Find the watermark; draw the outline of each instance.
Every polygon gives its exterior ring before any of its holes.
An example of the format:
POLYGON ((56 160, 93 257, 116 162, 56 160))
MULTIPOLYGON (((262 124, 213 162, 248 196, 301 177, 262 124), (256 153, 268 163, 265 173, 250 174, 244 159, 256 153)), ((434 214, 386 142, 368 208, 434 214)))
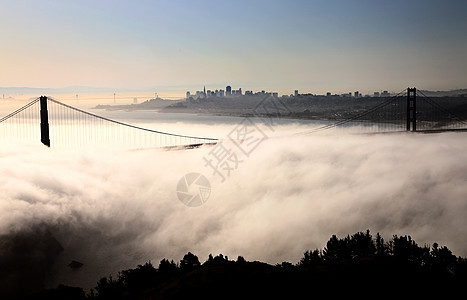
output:
POLYGON ((229 141, 231 141, 242 153, 248 157, 252 154, 255 149, 264 141, 268 139, 268 135, 263 131, 249 118, 244 118, 227 136, 229 141))
MULTIPOLYGON (((267 130, 274 133, 275 119, 290 115, 291 111, 287 107, 282 101, 276 97, 268 95, 255 107, 253 111, 255 118, 244 117, 228 134, 226 140, 221 140, 203 157, 204 167, 209 168, 213 176, 219 178, 221 183, 225 182, 240 165, 250 158, 252 153, 265 141, 269 138, 267 130), (267 128, 263 131, 258 123, 263 125, 267 128)), ((205 203, 210 194, 211 190, 209 180, 204 176, 199 173, 190 173, 181 178, 177 186, 177 194, 180 200, 187 206, 199 206, 205 203), (194 185, 195 187, 189 188, 194 185)))
POLYGON ((214 147, 208 154, 208 158, 206 157, 202 157, 205 162, 205 167, 210 167, 213 171, 212 175, 218 176, 221 178, 221 182, 225 181, 226 177, 229 177, 232 171, 237 169, 240 162, 244 162, 241 160, 239 160, 238 155, 231 148, 227 148, 223 142, 218 142, 214 147))
POLYGON ((262 123, 268 127, 274 133, 275 120, 285 117, 290 116, 292 112, 283 101, 276 97, 271 96, 267 96, 254 108, 253 112, 256 117, 260 119, 262 123))
POLYGON ((211 186, 209 180, 203 175, 199 173, 188 173, 180 179, 177 185, 176 191, 179 200, 187 206, 191 207, 195 207, 200 206, 208 200, 211 193, 211 186))

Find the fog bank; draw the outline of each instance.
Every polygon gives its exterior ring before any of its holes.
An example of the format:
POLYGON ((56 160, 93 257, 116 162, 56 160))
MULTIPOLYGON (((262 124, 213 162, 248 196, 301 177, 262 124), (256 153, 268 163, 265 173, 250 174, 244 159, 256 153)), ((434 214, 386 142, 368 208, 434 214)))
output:
MULTIPOLYGON (((290 126, 280 126, 274 130, 278 138, 267 138, 248 156, 238 154, 240 161, 223 182, 204 161, 215 148, 207 147, 193 150, 167 151, 156 150, 124 151, 108 149, 82 150, 66 150, 48 149, 36 143, 7 142, 0 148, 0 227, 4 256, 8 253, 6 246, 14 234, 37 236, 37 228, 42 228, 59 243, 63 250, 54 252, 50 272, 44 275, 46 285, 54 287, 59 283, 93 288, 99 278, 150 260, 156 265, 163 258, 178 260, 190 250, 204 261, 210 253, 227 255, 231 260, 242 254, 247 260, 259 260, 271 263, 286 261, 296 263, 307 249, 322 248, 333 233, 341 236, 368 229, 375 235, 378 231, 388 240, 392 234, 410 235, 419 243, 438 243, 451 249, 455 255, 467 256, 467 151, 467 137, 466 133, 361 135, 347 134, 344 129, 337 133, 279 137, 292 130, 290 126), (177 199, 176 186, 181 177, 190 172, 203 173, 211 184, 211 194, 207 202, 198 207, 188 207, 177 199), (73 271, 68 265, 72 259, 81 262, 83 267, 73 271)), ((232 125, 222 125, 222 129, 229 133, 232 125)))

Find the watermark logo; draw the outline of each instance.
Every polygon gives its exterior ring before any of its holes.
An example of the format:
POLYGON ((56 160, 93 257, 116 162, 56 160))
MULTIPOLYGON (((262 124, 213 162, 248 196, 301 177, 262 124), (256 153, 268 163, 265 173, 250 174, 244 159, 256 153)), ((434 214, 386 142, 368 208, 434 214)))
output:
POLYGON ((267 96, 254 108, 253 112, 256 117, 260 119, 262 123, 268 127, 274 133, 275 120, 285 117, 291 116, 292 112, 285 103, 278 98, 271 96, 267 96))
POLYGON ((180 179, 177 185, 177 195, 179 200, 187 206, 191 207, 195 207, 200 206, 208 200, 211 193, 211 186, 209 180, 203 175, 199 173, 188 173, 180 179))
MULTIPOLYGON (((272 133, 276 124, 278 118, 290 116, 291 112, 287 106, 278 98, 269 95, 260 100, 253 110, 253 114, 255 118, 243 118, 228 134, 226 140, 221 140, 203 157, 204 163, 204 167, 211 169, 212 177, 218 177, 221 183, 225 182, 238 167, 242 163, 249 159, 254 151, 265 141, 269 138, 268 131, 272 133)), ((181 202, 188 206, 194 207, 199 206, 205 203, 211 194, 211 187, 208 179, 199 173, 190 173, 181 178, 177 186, 177 195, 181 202)))

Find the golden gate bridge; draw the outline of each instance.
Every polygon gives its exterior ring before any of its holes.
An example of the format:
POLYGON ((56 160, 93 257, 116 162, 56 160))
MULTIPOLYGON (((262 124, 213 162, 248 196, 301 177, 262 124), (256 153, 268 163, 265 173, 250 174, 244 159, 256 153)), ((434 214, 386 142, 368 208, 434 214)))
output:
POLYGON ((400 132, 406 131, 408 132, 431 133, 454 131, 467 131, 467 99, 460 97, 438 97, 438 99, 429 96, 415 88, 408 88, 393 96, 381 98, 373 107, 359 111, 354 111, 341 114, 341 118, 322 126, 310 130, 305 133, 313 133, 341 127, 357 127, 360 133, 364 133, 373 132, 377 133, 400 132))
MULTIPOLYGON (((66 104, 47 96, 41 96, 0 119, 0 139, 9 137, 41 141, 45 146, 67 146, 76 147, 93 145, 118 146, 129 149, 142 148, 192 148, 207 144, 216 144, 220 139, 193 135, 186 135, 150 129, 114 120, 88 112, 66 104)), ((467 104, 464 98, 456 98, 450 102, 443 98, 437 99, 431 98, 415 88, 409 88, 393 96, 375 100, 375 105, 369 109, 342 112, 341 117, 330 120, 324 125, 313 128, 300 134, 310 134, 342 127, 357 127, 360 133, 373 132, 424 132, 467 131, 467 104)))
POLYGON ((114 120, 88 112, 66 104, 47 96, 42 96, 37 98, 20 108, 0 119, 0 137, 10 137, 24 139, 40 140, 45 146, 65 146, 69 147, 92 146, 114 146, 132 149, 139 148, 174 148, 178 147, 191 148, 200 146, 204 144, 216 144, 219 139, 208 137, 191 136, 155 130, 146 128, 114 120))

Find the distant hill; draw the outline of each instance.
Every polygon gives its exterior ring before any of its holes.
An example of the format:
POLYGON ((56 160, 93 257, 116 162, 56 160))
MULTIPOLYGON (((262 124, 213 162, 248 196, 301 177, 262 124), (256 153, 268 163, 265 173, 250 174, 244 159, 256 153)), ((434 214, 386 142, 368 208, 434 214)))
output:
POLYGON ((169 106, 181 103, 186 100, 168 100, 160 98, 153 98, 138 104, 122 105, 96 105, 95 109, 118 110, 125 110, 129 111, 138 110, 156 110, 165 108, 169 106))
POLYGON ((451 97, 460 96, 464 95, 467 96, 467 89, 455 89, 457 90, 443 91, 438 91, 420 90, 420 91, 427 96, 432 97, 451 97))
POLYGON ((19 94, 61 94, 88 93, 92 94, 101 93, 127 92, 131 92, 131 90, 126 90, 111 88, 94 87, 86 86, 67 86, 69 87, 55 88, 47 88, 25 87, 0 87, 0 94, 18 95, 19 94))

